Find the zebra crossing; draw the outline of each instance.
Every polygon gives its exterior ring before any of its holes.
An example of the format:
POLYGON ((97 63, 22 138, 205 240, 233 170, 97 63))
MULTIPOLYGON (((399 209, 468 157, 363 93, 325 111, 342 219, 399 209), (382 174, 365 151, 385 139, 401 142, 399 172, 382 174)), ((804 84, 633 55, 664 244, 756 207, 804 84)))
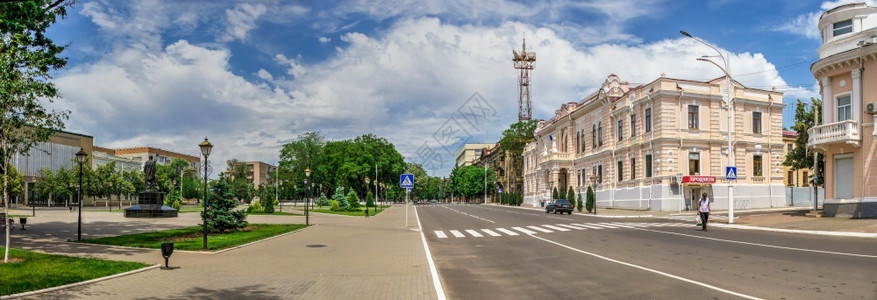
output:
POLYGON ((475 238, 490 237, 517 236, 521 234, 527 234, 527 235, 547 233, 576 231, 577 230, 602 230, 606 229, 672 227, 693 227, 688 223, 638 223, 616 222, 605 222, 601 223, 581 223, 553 224, 518 226, 506 228, 494 228, 490 229, 486 228, 479 229, 447 230, 448 234, 443 230, 435 230, 434 233, 438 239, 447 239, 452 236, 455 238, 475 238))

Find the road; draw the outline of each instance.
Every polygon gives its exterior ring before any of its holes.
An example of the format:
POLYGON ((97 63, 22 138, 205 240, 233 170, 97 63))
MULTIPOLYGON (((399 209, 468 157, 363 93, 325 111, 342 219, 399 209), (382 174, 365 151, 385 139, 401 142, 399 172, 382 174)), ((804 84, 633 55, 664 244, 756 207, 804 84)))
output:
POLYGON ((874 239, 813 236, 715 228, 704 232, 690 223, 660 219, 609 219, 580 214, 566 215, 547 214, 543 211, 487 205, 418 205, 416 211, 421 227, 448 299, 794 299, 877 299, 877 243, 874 239))

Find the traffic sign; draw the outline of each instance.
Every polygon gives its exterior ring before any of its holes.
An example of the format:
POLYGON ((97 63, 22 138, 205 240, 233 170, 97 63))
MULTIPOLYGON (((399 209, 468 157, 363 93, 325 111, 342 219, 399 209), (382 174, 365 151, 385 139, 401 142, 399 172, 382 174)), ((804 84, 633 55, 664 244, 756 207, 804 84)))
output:
POLYGON ((400 187, 402 188, 409 189, 414 187, 414 175, 412 174, 401 174, 400 179, 400 187))
POLYGON ((727 166, 726 169, 726 179, 729 180, 737 180, 737 168, 734 166, 727 166))
POLYGON ((502 188, 498 188, 498 192, 501 193, 503 192, 502 188))

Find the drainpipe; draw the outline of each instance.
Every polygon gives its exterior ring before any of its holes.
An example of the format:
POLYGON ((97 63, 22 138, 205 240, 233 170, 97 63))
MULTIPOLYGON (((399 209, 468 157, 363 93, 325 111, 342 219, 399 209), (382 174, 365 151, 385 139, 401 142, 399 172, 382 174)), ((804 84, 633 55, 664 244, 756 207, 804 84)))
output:
MULTIPOLYGON (((773 160, 771 155, 773 151, 772 150, 770 124, 770 119, 772 111, 772 106, 774 105, 772 97, 769 94, 768 121, 768 147, 767 151, 769 161, 768 166, 772 165, 773 160)), ((772 208, 774 207, 773 203, 772 192, 772 183, 771 176, 768 174, 767 179, 769 192, 769 199, 770 207, 772 208)), ((767 173, 770 174, 772 173, 770 172, 767 173)))

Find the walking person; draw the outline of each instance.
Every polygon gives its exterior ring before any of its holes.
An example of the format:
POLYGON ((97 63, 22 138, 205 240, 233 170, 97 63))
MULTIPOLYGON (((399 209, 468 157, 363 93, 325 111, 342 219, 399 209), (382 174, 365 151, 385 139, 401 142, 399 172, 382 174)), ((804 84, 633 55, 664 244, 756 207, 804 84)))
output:
POLYGON ((698 203, 698 210, 701 217, 702 231, 707 231, 707 224, 710 212, 710 202, 707 197, 707 193, 703 193, 701 198, 698 203))

